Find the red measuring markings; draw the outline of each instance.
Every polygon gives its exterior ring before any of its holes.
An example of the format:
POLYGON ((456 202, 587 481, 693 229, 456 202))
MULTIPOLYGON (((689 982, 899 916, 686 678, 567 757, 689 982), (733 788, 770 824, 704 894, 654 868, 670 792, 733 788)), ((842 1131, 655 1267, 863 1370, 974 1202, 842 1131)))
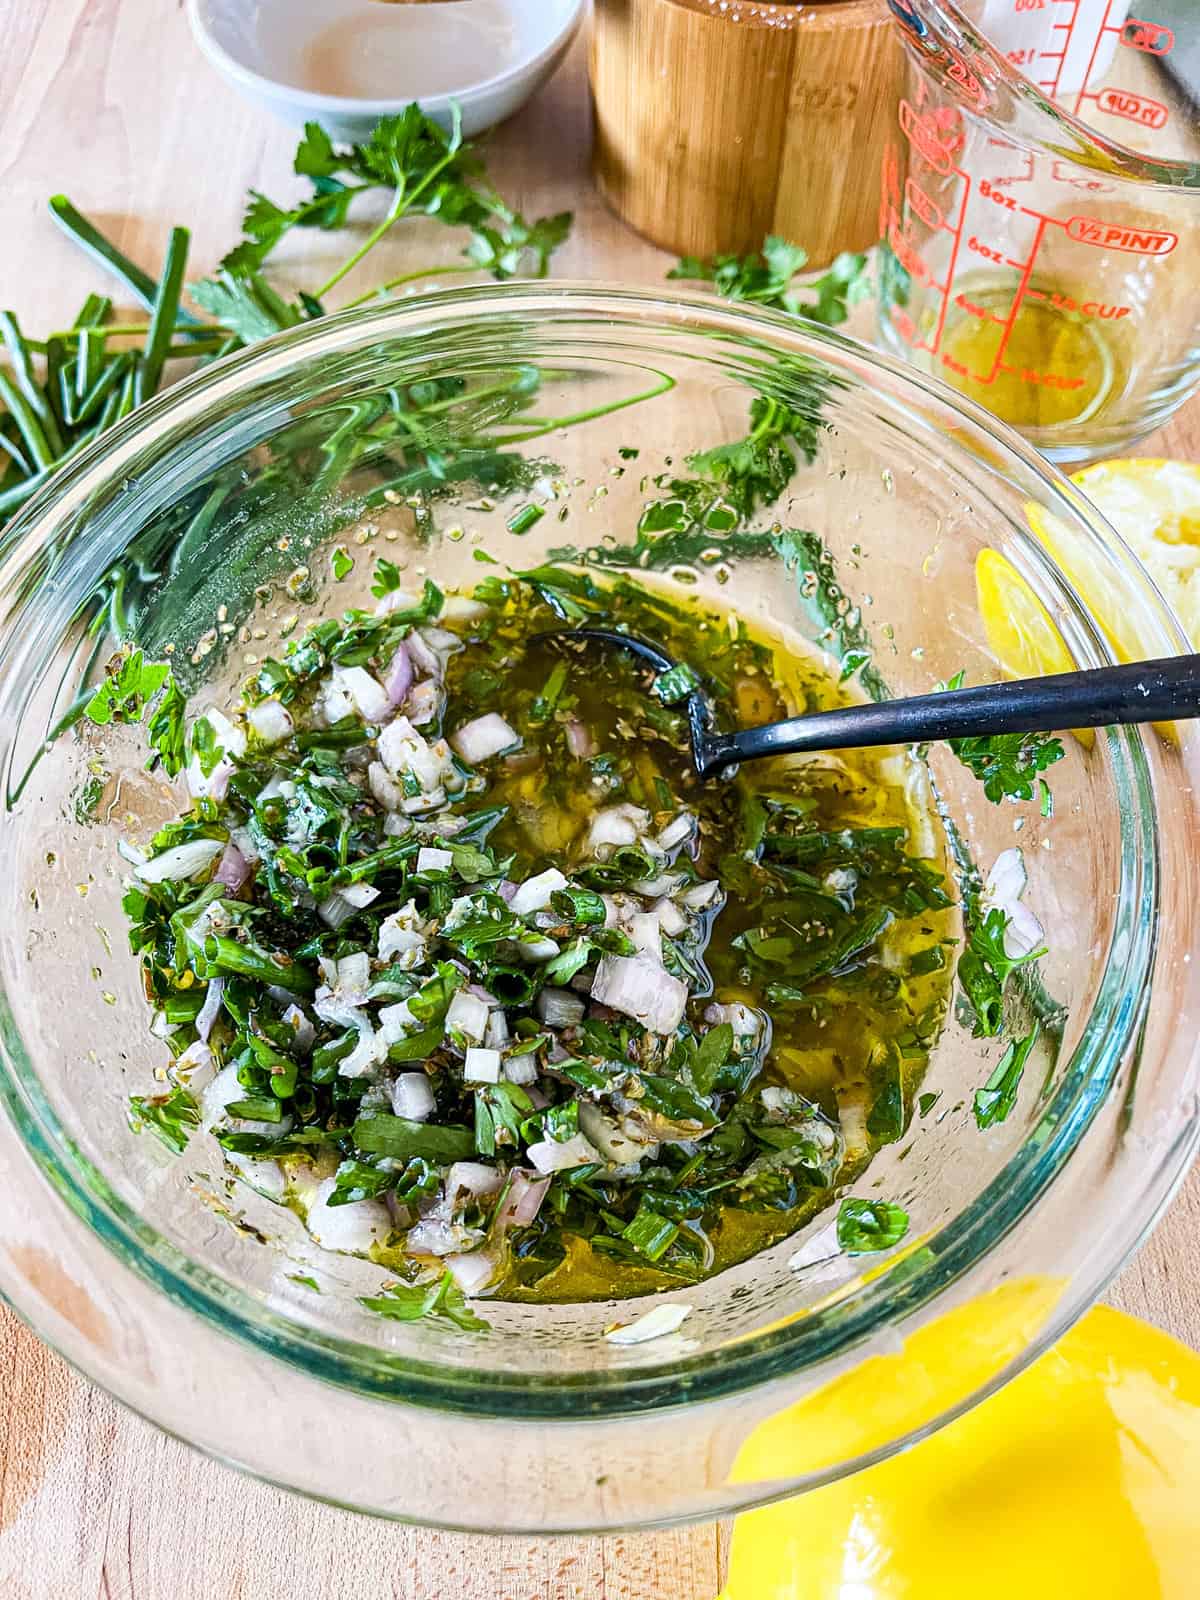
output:
POLYGON ((899 109, 899 120, 902 132, 915 149, 939 174, 946 176, 954 169, 951 153, 939 135, 939 127, 933 116, 927 113, 918 113, 908 100, 902 100, 899 109))
POLYGON ((1168 54, 1174 46, 1175 36, 1172 29, 1159 23, 1130 18, 1125 23, 1119 36, 1122 44, 1138 51, 1159 56, 1168 54))
POLYGON ((1044 292, 1030 287, 1026 292, 1029 297, 1046 303, 1060 309, 1103 320, 1120 320, 1131 313, 1132 306, 1118 303, 1112 304, 1099 301, 1080 301, 1069 295, 1055 291, 1044 292))
POLYGON ((1110 87, 1096 94, 1088 93, 1080 96, 1095 101, 1099 110, 1154 130, 1162 129, 1169 121, 1169 110, 1165 105, 1150 97, 1110 87))
POLYGON ((910 176, 905 183, 905 199, 910 207, 928 228, 935 230, 945 227, 945 219, 941 210, 935 201, 925 192, 917 181, 910 176))
POLYGON ((1076 241, 1108 249, 1151 256, 1165 256, 1175 248, 1178 242, 1178 235, 1168 230, 1148 230, 1113 224, 1091 217, 1077 215, 1071 217, 1065 224, 1067 235, 1076 241))

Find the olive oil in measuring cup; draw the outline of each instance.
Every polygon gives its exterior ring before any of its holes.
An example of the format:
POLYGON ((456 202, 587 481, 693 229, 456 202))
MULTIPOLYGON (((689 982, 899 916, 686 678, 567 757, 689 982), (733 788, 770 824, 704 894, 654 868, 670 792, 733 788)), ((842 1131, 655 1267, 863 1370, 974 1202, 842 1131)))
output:
POLYGON ((942 342, 942 377, 954 387, 1017 429, 1042 436, 1045 431, 1088 422, 1123 390, 1129 367, 1119 323, 1128 316, 1128 307, 1090 300, 1089 285, 1040 282, 1026 286, 1016 316, 1008 323, 1015 285, 964 277, 947 319, 942 342))
POLYGON ((908 80, 883 170, 880 326, 883 341, 1018 429, 1054 460, 1077 463, 1115 453, 1163 422, 1200 381, 1200 303, 1194 289, 1200 230, 1200 91, 1175 58, 1176 31, 1152 13, 1175 0, 1148 0, 1136 19, 1116 0, 891 0, 905 46, 908 80))

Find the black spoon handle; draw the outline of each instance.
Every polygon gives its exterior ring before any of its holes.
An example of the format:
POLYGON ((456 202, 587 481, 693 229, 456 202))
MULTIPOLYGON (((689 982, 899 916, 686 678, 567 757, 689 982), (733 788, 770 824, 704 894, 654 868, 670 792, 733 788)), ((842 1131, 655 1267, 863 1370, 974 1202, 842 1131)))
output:
POLYGON ((735 763, 783 754, 880 745, 916 743, 966 737, 1160 721, 1200 716, 1200 655, 1192 655, 999 683, 816 713, 730 734, 705 734, 697 744, 697 764, 703 776, 735 763))

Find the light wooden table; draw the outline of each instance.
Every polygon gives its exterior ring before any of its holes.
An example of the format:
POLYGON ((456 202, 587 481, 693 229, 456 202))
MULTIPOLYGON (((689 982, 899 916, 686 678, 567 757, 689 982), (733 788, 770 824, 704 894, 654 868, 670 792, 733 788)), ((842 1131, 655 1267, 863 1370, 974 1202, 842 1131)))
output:
MULTIPOLYGON (((712 1600, 720 1584, 724 1534, 713 1526, 647 1535, 553 1541, 469 1539, 383 1525, 298 1500, 207 1461, 125 1413, 63 1365, 10 1315, 0 1311, 0 1595, 11 1600, 364 1600, 387 1594, 403 1600, 712 1600)), ((156 269, 170 224, 185 222, 194 230, 193 276, 209 268, 236 236, 243 194, 252 184, 281 199, 292 193, 293 134, 245 106, 195 54, 178 0, 0 0, 0 305, 16 307, 31 334, 64 325, 98 276, 48 222, 45 197, 61 189, 102 223, 129 254, 156 269)), ((570 208, 577 214, 574 236, 555 262, 556 275, 656 284, 670 262, 626 230, 601 207, 588 179, 589 122, 582 48, 577 48, 547 91, 494 138, 490 167, 502 191, 531 214, 570 208)), ((1200 1179, 1197 1173, 1113 1292, 1114 1301, 1200 1346, 1200 1179)), ((371 282, 418 262, 452 259, 457 244, 423 225, 371 265, 371 282)), ((1147 451, 1200 458, 1200 404, 1195 402, 1147 451)), ((290 251, 300 281, 318 283, 320 259, 337 260, 324 237, 309 233, 290 251)))

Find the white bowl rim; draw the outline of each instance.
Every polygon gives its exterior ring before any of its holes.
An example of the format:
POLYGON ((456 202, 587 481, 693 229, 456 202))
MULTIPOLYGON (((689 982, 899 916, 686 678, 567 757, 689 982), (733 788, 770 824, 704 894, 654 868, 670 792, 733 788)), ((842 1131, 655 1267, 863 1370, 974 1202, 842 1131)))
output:
POLYGON ((331 115, 384 117, 403 110, 415 100, 427 114, 448 109, 453 102, 465 102, 502 90, 521 78, 535 74, 572 36, 580 24, 588 0, 567 0, 567 10, 562 25, 538 52, 493 77, 465 85, 456 90, 428 96, 403 96, 379 98, 335 95, 306 90, 267 75, 245 65, 222 44, 208 23, 208 0, 187 0, 187 14, 195 41, 211 64, 246 90, 266 94, 312 111, 317 121, 321 112, 331 115))

